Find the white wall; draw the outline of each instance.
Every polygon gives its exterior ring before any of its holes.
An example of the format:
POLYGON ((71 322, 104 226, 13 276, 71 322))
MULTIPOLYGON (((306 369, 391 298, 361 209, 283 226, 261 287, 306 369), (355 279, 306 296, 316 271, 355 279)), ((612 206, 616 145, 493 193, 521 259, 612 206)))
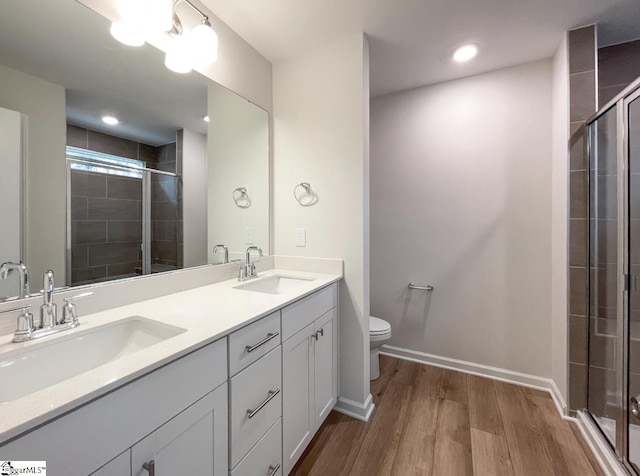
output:
POLYGON ((62 185, 66 183, 66 162, 65 158, 66 136, 65 91, 62 87, 0 65, 0 106, 27 114, 27 175, 26 224, 27 242, 25 259, 32 279, 32 291, 38 291, 41 287, 42 276, 45 270, 54 269, 58 286, 65 283, 66 189, 62 185))
MULTIPOLYGON (((0 209, 0 216, 2 216, 2 233, 0 233, 0 262, 10 261, 17 262, 22 261, 22 214, 23 190, 22 185, 23 141, 22 120, 19 112, 0 107, 0 143, 2 147, 2 160, 0 160, 0 188, 1 192, 0 209)), ((18 294, 19 284, 16 276, 12 276, 9 280, 0 280, 0 296, 14 296, 18 294)))
POLYGON ((203 265, 207 263, 207 141, 207 136, 198 133, 184 128, 181 132, 182 152, 183 240, 184 268, 203 265))
MULTIPOLYGON (((266 254, 270 252, 269 233, 270 202, 269 179, 269 117, 267 112, 230 91, 218 85, 211 84, 208 89, 208 108, 210 119, 208 130, 208 263, 220 263, 223 255, 212 256, 212 248, 217 244, 226 244, 231 252, 243 253, 248 246, 255 245, 261 247, 266 254), (247 208, 237 207, 233 199, 233 190, 239 187, 245 187, 251 200, 251 205, 247 208), (248 241, 245 235, 247 229, 253 230, 253 239, 248 241)), ((241 204, 245 205, 249 203, 242 200, 241 204)))
POLYGON ((274 173, 273 177, 275 254, 344 259, 345 277, 340 290, 340 396, 363 404, 369 396, 368 329, 369 304, 367 263, 368 207, 367 199, 368 175, 367 132, 368 120, 368 53, 366 39, 361 33, 296 57, 274 63, 274 173), (312 207, 301 207, 293 197, 294 185, 304 181, 309 182, 320 200, 312 207), (307 247, 295 247, 294 235, 296 227, 306 228, 307 247))
POLYGON ((543 61, 383 97, 371 101, 371 314, 388 320, 393 327, 390 345, 544 377, 550 377, 551 245, 551 110, 552 62, 543 61), (436 286, 432 294, 408 290, 409 281, 436 286))
POLYGON ((568 273, 568 204, 569 190, 568 181, 569 159, 568 155, 569 143, 569 72, 567 35, 565 33, 553 60, 552 139, 553 154, 552 159, 552 184, 551 207, 552 247, 551 251, 552 269, 551 283, 552 287, 551 308, 551 375, 566 403, 568 384, 567 380, 568 350, 567 326, 568 304, 567 299, 568 273))

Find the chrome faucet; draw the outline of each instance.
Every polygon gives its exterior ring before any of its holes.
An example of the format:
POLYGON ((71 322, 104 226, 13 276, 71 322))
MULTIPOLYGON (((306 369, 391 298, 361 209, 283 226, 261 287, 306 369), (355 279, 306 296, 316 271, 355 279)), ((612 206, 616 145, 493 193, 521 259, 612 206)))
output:
POLYGON ((242 281, 256 277, 257 277, 256 269, 255 268, 255 264, 251 262, 251 252, 256 250, 261 258, 264 255, 260 247, 254 246, 249 246, 246 251, 246 259, 245 264, 240 267, 238 280, 242 281))
POLYGON ((51 329, 58 324, 57 319, 57 307, 53 302, 54 280, 54 271, 49 270, 44 273, 43 282, 43 294, 44 302, 40 307, 40 314, 39 329, 51 329))
POLYGON ((51 269, 44 273, 43 282, 43 297, 44 301, 40 308, 40 320, 37 327, 34 324, 33 317, 29 311, 30 306, 25 306, 0 312, 0 314, 20 311, 21 313, 18 319, 17 329, 14 334, 13 342, 22 342, 50 335, 66 330, 72 329, 79 325, 76 309, 75 305, 73 301, 90 296, 94 293, 89 292, 74 296, 64 298, 65 304, 63 308, 63 315, 61 320, 58 320, 57 307, 53 302, 54 282, 54 273, 51 269))
POLYGON ((219 244, 214 246, 212 253, 215 255, 219 248, 224 250, 224 264, 229 263, 229 254, 228 247, 223 244, 219 244))
POLYGON ((29 295, 29 284, 28 271, 26 266, 21 262, 17 263, 11 262, 4 262, 0 267, 0 279, 7 279, 10 274, 14 271, 17 271, 19 275, 20 288, 19 289, 19 298, 23 298, 29 295))

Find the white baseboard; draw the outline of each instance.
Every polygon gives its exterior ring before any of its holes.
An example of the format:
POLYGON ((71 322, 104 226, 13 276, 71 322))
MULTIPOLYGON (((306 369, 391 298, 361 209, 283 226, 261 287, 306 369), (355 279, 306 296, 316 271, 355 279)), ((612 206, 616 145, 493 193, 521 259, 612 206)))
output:
POLYGON ((371 415, 374 409, 375 405, 373 402, 372 396, 370 393, 364 403, 357 402, 348 398, 338 397, 338 400, 334 409, 336 411, 365 422, 368 422, 371 415))
POLYGON ((549 392, 561 417, 567 418, 567 409, 565 401, 556 384, 552 379, 537 376, 456 359, 434 355, 387 345, 383 345, 380 349, 380 354, 411 361, 448 369, 527 387, 549 392))
POLYGON ((603 471, 608 476, 629 476, 629 474, 618 460, 614 453, 600 432, 595 427, 589 416, 582 411, 578 411, 575 421, 583 437, 603 471))

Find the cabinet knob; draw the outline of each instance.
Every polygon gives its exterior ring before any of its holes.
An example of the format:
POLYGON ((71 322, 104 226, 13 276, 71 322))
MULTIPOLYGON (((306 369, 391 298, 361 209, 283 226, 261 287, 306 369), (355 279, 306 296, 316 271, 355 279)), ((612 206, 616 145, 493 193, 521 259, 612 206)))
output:
POLYGON ((151 460, 148 462, 143 463, 143 470, 144 468, 147 472, 148 471, 149 476, 155 476, 155 461, 153 460, 151 460))

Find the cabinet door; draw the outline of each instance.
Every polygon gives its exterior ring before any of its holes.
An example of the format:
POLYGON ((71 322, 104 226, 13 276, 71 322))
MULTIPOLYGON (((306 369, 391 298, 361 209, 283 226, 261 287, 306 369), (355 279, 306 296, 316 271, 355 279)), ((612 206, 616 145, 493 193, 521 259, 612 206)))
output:
MULTIPOLYGON (((228 429, 227 384, 225 383, 182 412, 132 447, 132 476, 146 476, 150 473, 142 465, 154 463, 156 475, 177 475, 222 476, 228 473, 228 429)), ((167 389, 171 391, 180 391, 180 389, 167 389)))
POLYGON ((127 450, 90 475, 91 476, 131 476, 131 450, 127 450))
POLYGON ((287 475, 293 467, 306 447, 313 437, 315 421, 314 416, 313 390, 314 384, 313 342, 314 324, 312 323, 283 343, 282 347, 283 389, 282 393, 283 411, 283 474, 287 475))
POLYGON ((316 431, 334 407, 337 400, 337 319, 337 312, 335 308, 318 319, 315 323, 314 345, 315 343, 314 368, 315 383, 314 390, 314 431, 316 431))

